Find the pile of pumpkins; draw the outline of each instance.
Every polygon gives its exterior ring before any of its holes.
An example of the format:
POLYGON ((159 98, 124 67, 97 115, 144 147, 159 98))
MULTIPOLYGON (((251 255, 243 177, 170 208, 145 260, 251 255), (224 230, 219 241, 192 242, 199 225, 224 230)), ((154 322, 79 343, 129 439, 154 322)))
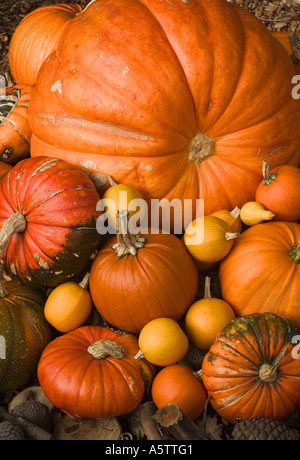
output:
POLYGON ((300 103, 291 97, 291 78, 295 70, 288 54, 260 22, 249 13, 222 0, 186 2, 173 0, 169 9, 163 0, 149 2, 114 0, 109 4, 94 0, 82 11, 78 5, 50 5, 33 11, 21 21, 11 41, 10 66, 16 85, 5 90, 6 95, 17 95, 19 100, 0 125, 0 183, 0 255, 2 259, 0 289, 0 335, 5 341, 5 354, 0 361, 0 392, 19 388, 37 377, 47 398, 58 408, 73 417, 110 417, 128 414, 137 408, 149 391, 157 408, 174 401, 192 421, 203 413, 208 397, 214 409, 229 422, 261 417, 283 420, 300 405, 300 361, 294 346, 300 334, 300 168, 300 103), (204 199, 205 215, 194 217, 179 235, 149 228, 136 235, 128 226, 130 201, 142 197, 148 205, 153 199, 204 199), (96 226, 102 213, 100 204, 104 197, 114 202, 113 215, 114 235, 103 239, 96 226), (211 297, 208 277, 203 299, 198 296, 199 272, 206 273, 217 266, 223 299, 211 297), (206 354, 198 373, 181 362, 191 344, 206 354), (86 324, 94 307, 108 324, 104 327, 86 324), (212 26, 225 40, 206 39, 206 49, 199 45, 212 26), (128 201, 120 206, 119 191, 127 192, 128 201))

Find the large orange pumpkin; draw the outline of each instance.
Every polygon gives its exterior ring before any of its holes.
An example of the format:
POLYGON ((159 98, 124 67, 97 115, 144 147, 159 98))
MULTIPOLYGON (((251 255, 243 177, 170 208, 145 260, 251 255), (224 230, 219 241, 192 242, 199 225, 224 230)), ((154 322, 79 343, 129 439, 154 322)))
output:
POLYGON ((220 265, 219 274, 222 296, 234 309, 238 316, 252 313, 269 311, 281 315, 295 322, 300 329, 300 224, 292 222, 269 222, 256 225, 247 229, 236 241, 232 250, 220 265))
POLYGON ((131 334, 121 334, 109 328, 104 328, 100 326, 83 326, 59 337, 52 341, 45 349, 41 357, 38 367, 38 379, 47 398, 57 407, 73 417, 109 417, 123 415, 133 411, 140 403, 145 391, 145 387, 138 362, 133 358, 138 349, 137 338, 131 334))
POLYGON ((139 333, 148 322, 159 317, 166 317, 175 320, 181 319, 196 297, 198 289, 198 273, 194 262, 181 240, 172 234, 154 234, 134 235, 129 232, 123 235, 119 233, 117 228, 117 236, 110 239, 99 251, 91 267, 89 287, 94 305, 107 322, 118 328, 133 333, 139 333))
POLYGON ((48 57, 40 69, 29 112, 29 119, 33 134, 31 146, 31 156, 44 155, 58 157, 110 176, 115 182, 135 186, 146 199, 188 199, 204 198, 206 215, 220 209, 231 209, 253 199, 256 187, 261 179, 261 160, 268 159, 273 167, 283 163, 299 164, 300 152, 300 106, 291 96, 294 68, 288 54, 262 23, 245 9, 234 6, 223 0, 201 0, 187 1, 175 0, 113 1, 96 0, 67 25, 57 50, 48 57))
POLYGON ((239 419, 247 419, 257 417, 273 418, 281 420, 291 414, 300 404, 300 361, 297 357, 297 351, 294 347, 300 331, 283 317, 269 313, 258 313, 234 319, 219 334, 204 359, 202 367, 202 375, 203 383, 210 397, 211 404, 220 416, 234 423, 239 419))
POLYGON ((9 51, 9 64, 11 73, 15 81, 26 85, 35 86, 37 75, 41 65, 51 52, 56 49, 62 34, 67 25, 68 21, 75 17, 82 9, 79 5, 55 4, 51 4, 36 9, 23 18, 15 29, 10 42, 9 51))

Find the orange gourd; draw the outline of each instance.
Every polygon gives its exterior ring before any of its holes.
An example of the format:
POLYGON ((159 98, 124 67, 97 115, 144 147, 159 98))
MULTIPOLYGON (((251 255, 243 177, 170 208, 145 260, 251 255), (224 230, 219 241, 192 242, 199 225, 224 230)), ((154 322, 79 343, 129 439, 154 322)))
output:
POLYGON ((147 206, 145 201, 139 191, 133 187, 123 184, 115 184, 107 189, 103 195, 103 202, 105 205, 105 209, 104 209, 107 214, 108 224, 114 229, 116 229, 116 217, 118 212, 123 211, 128 211, 130 220, 137 212, 138 216, 133 224, 134 225, 139 225, 144 217, 147 211, 147 206))
POLYGON ((249 228, 243 232, 226 258, 220 263, 219 276, 222 298, 231 305, 237 316, 258 312, 272 312, 283 316, 289 320, 294 321, 300 329, 300 224, 292 222, 266 222, 249 228))
MULTIPOLYGON (((32 130, 31 156, 48 155, 81 165, 89 165, 90 170, 110 176, 117 183, 124 183, 138 189, 148 202, 152 199, 204 199, 206 215, 221 209, 232 209, 254 198, 255 191, 261 179, 261 159, 272 158, 272 168, 285 163, 300 164, 300 105, 292 96, 292 77, 296 71, 288 54, 267 29, 254 15, 223 0, 172 1, 171 7, 167 9, 165 0, 130 1, 114 0, 108 4, 96 0, 69 22, 62 35, 59 47, 44 62, 39 73, 29 111, 29 119, 32 130)), ((192 217, 196 218, 196 205, 192 217)))
POLYGON ((46 320, 57 330, 65 333, 80 327, 88 318, 92 309, 92 300, 89 291, 87 290, 88 284, 89 273, 87 273, 81 282, 77 283, 73 281, 66 282, 59 285, 51 291, 45 304, 44 313, 46 320))
POLYGON ((80 5, 52 4, 35 9, 23 18, 16 28, 11 39, 9 49, 9 63, 11 74, 16 82, 31 86, 35 85, 38 72, 43 62, 57 47, 61 37, 69 21, 77 15, 82 9, 80 5))
POLYGON ((207 398, 207 393, 201 381, 196 376, 190 368, 181 364, 174 364, 161 369, 154 379, 152 385, 151 393, 154 402, 157 407, 160 408, 167 404, 172 403, 177 404, 183 413, 188 417, 193 420, 199 417, 204 411, 207 398))
POLYGON ((175 363, 183 358, 188 350, 189 343, 185 334, 177 322, 170 318, 156 318, 145 325, 140 332, 138 340, 140 350, 135 359, 140 359, 140 357, 144 357, 151 363, 158 366, 167 366, 175 363))
POLYGON ((263 222, 264 221, 269 221, 273 219, 275 215, 271 211, 266 209, 262 204, 256 201, 252 201, 244 204, 241 209, 240 214, 241 219, 244 224, 248 226, 252 226, 263 222))
POLYGON ((297 221, 300 217, 300 201, 299 197, 300 183, 300 169, 289 165, 283 165, 270 170, 270 162, 263 162, 263 180, 259 185, 256 191, 256 200, 260 202, 265 207, 275 214, 274 220, 289 221, 297 221))
POLYGON ((240 419, 245 420, 257 417, 269 418, 283 420, 293 412, 300 404, 300 362, 294 354, 295 338, 299 337, 299 331, 289 322, 284 317, 270 313, 254 313, 231 321, 219 334, 204 359, 202 367, 202 381, 210 397, 210 401, 213 407, 221 417, 234 424, 240 419))
POLYGON ((185 318, 185 329, 188 339, 198 348, 204 350, 208 350, 216 338, 218 332, 224 328, 229 322, 236 317, 232 308, 228 303, 221 299, 212 297, 210 290, 210 277, 205 277, 205 289, 204 298, 197 301, 191 305, 187 311, 185 318))
POLYGON ((232 232, 235 232, 240 233, 242 229, 242 224, 240 216, 240 211, 239 207, 236 206, 232 211, 226 210, 220 210, 213 213, 210 215, 213 216, 218 217, 228 223, 230 227, 232 232))
POLYGON ((218 217, 212 216, 203 216, 205 217, 200 217, 191 222, 185 231, 183 239, 186 247, 193 258, 201 262, 210 263, 218 262, 226 256, 233 246, 233 242, 240 234, 232 231, 228 223, 218 217))

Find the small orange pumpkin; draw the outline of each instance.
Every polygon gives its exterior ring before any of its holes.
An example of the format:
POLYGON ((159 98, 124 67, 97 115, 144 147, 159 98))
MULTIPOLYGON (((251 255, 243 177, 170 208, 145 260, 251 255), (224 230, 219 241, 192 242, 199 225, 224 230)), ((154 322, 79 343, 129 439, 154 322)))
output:
POLYGON ((300 183, 300 169, 290 165, 282 165, 270 170, 270 163, 264 160, 263 165, 263 180, 258 187, 256 191, 256 201, 260 202, 265 207, 275 214, 274 220, 289 221, 297 221, 300 217, 300 201, 299 197, 300 183))
POLYGON ((199 417, 204 411, 207 398, 207 393, 201 381, 197 378, 189 367, 181 364, 174 364, 161 369, 154 379, 153 382, 151 391, 153 400, 156 406, 160 408, 169 403, 173 403, 177 404, 183 413, 188 417, 193 420, 199 417))

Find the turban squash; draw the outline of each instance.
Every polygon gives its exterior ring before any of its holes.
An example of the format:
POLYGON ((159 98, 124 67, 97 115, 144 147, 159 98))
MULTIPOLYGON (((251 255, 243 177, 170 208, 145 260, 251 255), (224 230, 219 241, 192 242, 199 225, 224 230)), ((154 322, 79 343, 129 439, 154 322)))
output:
POLYGON ((202 367, 202 375, 203 383, 210 397, 211 404, 220 416, 233 423, 240 419, 244 420, 256 417, 272 418, 280 420, 284 419, 292 413, 300 404, 300 365, 295 344, 299 337, 299 330, 291 323, 281 316, 270 313, 256 313, 232 320, 219 334, 204 359, 202 367))
POLYGON ((37 288, 44 287, 54 287, 69 279, 82 271, 89 262, 90 258, 98 248, 100 237, 96 229, 96 220, 100 213, 96 209, 99 197, 93 182, 89 178, 80 168, 57 159, 41 157, 23 159, 13 167, 0 185, 0 254, 4 259, 7 272, 14 277, 17 276, 23 283, 37 288))
POLYGON ((300 156, 300 106, 291 96, 294 65, 284 48, 252 14, 223 0, 205 0, 183 1, 178 0, 110 1, 96 0, 69 22, 63 33, 58 47, 43 63, 38 76, 29 111, 29 122, 33 132, 31 147, 31 156, 46 155, 64 159, 110 177, 115 181, 136 187, 146 199, 204 199, 206 215, 220 209, 231 209, 253 199, 255 190, 261 179, 261 160, 268 159, 273 167, 285 163, 298 165, 300 156))

